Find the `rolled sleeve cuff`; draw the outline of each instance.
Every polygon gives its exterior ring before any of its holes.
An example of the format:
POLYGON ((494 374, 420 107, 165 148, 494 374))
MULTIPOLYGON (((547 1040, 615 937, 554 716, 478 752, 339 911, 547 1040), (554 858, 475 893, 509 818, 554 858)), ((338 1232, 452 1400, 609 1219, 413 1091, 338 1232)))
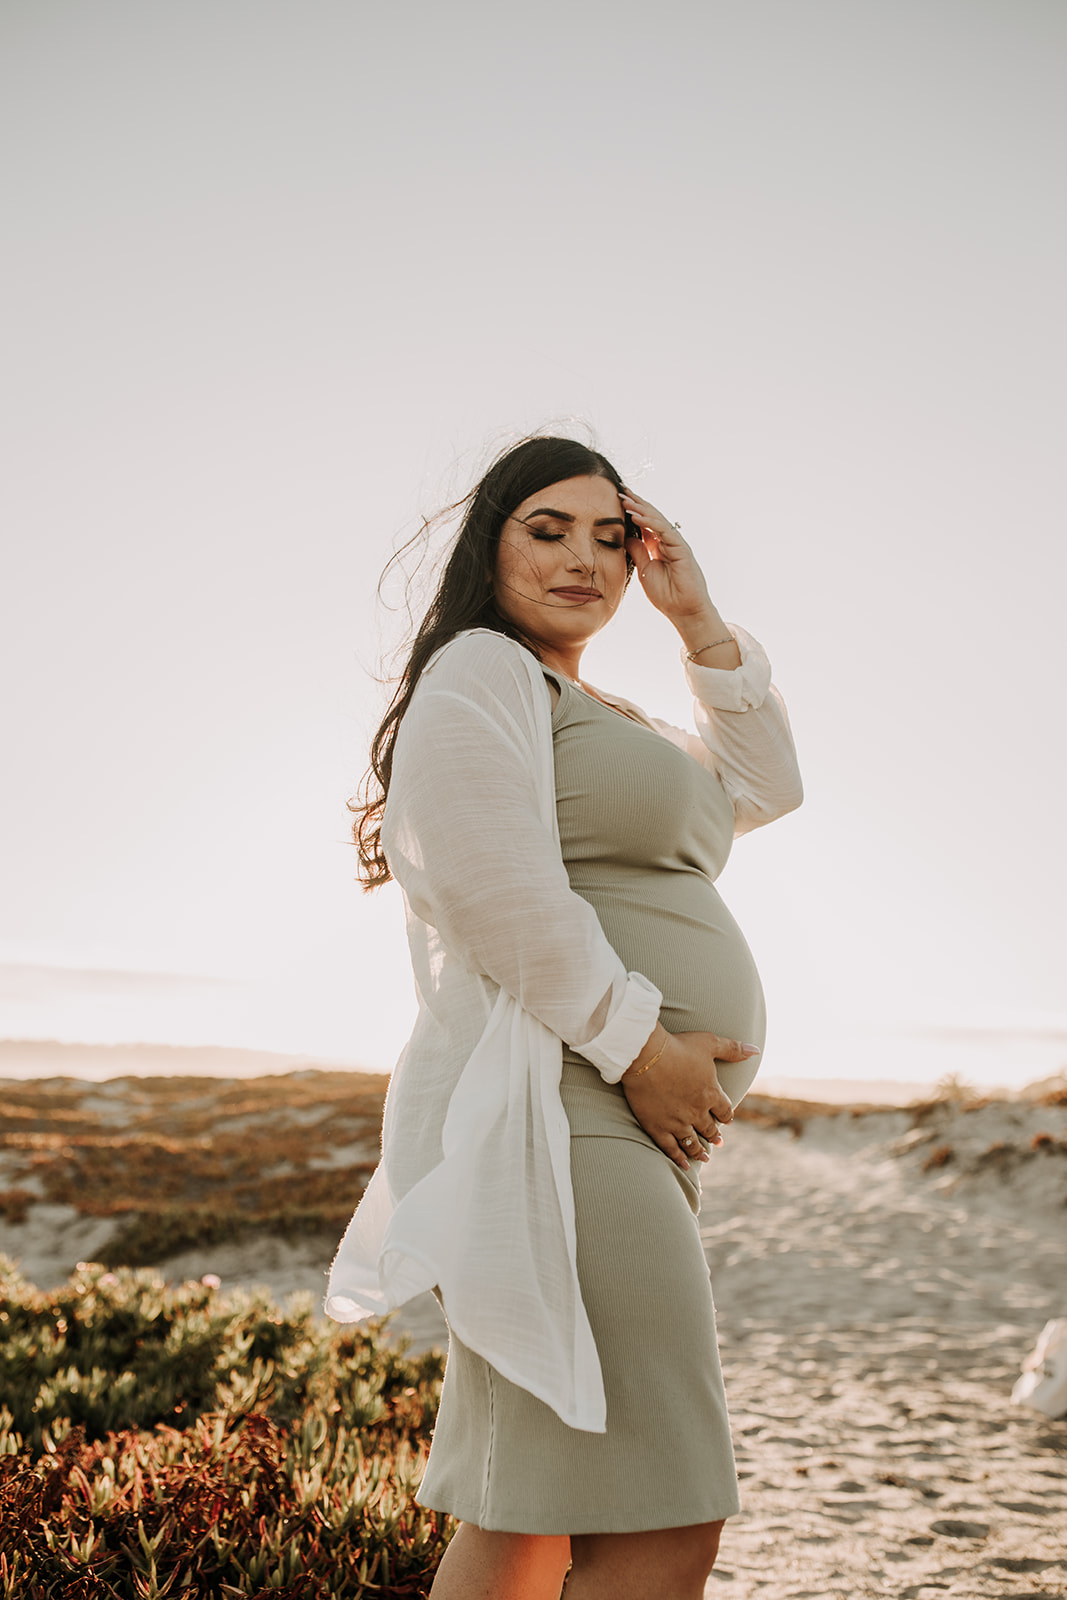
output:
POLYGON ((759 707, 767 696, 771 682, 771 665, 763 649, 755 639, 737 625, 727 625, 738 646, 742 658, 740 667, 727 670, 701 666, 688 660, 685 651, 681 652, 688 685, 695 698, 711 709, 738 713, 759 707))
POLYGON ((630 973, 621 1005, 603 1030, 593 1040, 578 1047, 582 1056, 595 1066, 607 1083, 617 1083, 647 1041, 657 1022, 662 1001, 662 994, 649 980, 639 973, 630 973))

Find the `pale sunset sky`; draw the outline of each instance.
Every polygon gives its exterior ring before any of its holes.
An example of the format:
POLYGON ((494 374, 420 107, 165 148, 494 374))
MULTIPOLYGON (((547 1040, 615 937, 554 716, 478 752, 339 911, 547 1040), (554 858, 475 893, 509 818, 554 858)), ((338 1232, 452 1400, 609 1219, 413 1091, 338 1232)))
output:
MULTIPOLYGON (((373 6, 351 0, 0 0, 3 523, 0 1037, 247 1045, 387 1069, 407 1036, 414 1009, 398 893, 360 894, 346 815, 385 696, 372 673, 404 623, 374 596, 388 554, 513 436, 545 425, 595 439, 633 485, 684 526, 722 611, 765 643, 791 713, 808 794, 802 811, 739 842, 720 887, 751 942, 769 995, 768 1073, 923 1080, 954 1069, 977 1081, 1021 1082, 1067 1064, 1067 810, 1064 472, 1067 381, 1067 7, 1059 0, 565 0, 373 6)), ((614 625, 587 653, 585 676, 676 722, 691 717, 672 631, 634 589, 614 625)))

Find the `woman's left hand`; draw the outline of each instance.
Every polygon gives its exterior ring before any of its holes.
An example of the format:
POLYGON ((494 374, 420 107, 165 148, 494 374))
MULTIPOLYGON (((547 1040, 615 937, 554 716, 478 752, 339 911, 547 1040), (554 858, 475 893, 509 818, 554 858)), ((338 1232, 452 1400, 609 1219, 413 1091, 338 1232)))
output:
POLYGON ((629 491, 620 491, 620 498, 625 512, 641 530, 641 537, 628 536, 626 545, 646 595, 654 606, 676 624, 684 619, 706 615, 712 608, 708 586, 695 556, 677 528, 652 505, 629 491))

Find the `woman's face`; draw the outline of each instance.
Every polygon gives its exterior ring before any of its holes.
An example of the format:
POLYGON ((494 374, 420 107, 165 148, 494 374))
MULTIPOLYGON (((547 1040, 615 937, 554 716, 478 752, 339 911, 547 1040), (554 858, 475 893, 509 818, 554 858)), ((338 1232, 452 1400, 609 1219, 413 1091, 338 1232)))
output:
POLYGON ((627 576, 624 517, 617 490, 609 480, 594 476, 581 476, 554 483, 518 505, 504 523, 498 548, 493 591, 498 610, 550 660, 554 654, 567 661, 612 618, 624 595, 627 576))

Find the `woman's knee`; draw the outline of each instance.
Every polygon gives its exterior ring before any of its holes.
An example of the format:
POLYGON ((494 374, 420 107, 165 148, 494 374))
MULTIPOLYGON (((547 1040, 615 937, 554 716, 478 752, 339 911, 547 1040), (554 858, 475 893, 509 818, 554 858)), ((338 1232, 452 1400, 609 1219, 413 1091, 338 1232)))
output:
POLYGON ((705 1580, 713 1569, 718 1553, 722 1529, 725 1523, 721 1520, 717 1522, 697 1525, 685 1531, 691 1535, 691 1556, 695 1570, 705 1580))
POLYGON ((723 1521, 713 1522, 670 1531, 669 1552, 664 1559, 664 1565, 675 1572, 680 1583, 702 1586, 712 1571, 717 1557, 723 1521))
POLYGON ((632 1534, 572 1536, 571 1545, 574 1573, 598 1579, 612 1573, 618 1574, 620 1594, 671 1594, 700 1593, 715 1564, 724 1521, 632 1534))
POLYGON ((496 1600, 504 1596, 518 1600, 557 1600, 570 1559, 570 1542, 567 1536, 528 1535, 487 1530, 461 1522, 442 1559, 432 1590, 434 1600, 480 1600, 482 1596, 496 1600))

